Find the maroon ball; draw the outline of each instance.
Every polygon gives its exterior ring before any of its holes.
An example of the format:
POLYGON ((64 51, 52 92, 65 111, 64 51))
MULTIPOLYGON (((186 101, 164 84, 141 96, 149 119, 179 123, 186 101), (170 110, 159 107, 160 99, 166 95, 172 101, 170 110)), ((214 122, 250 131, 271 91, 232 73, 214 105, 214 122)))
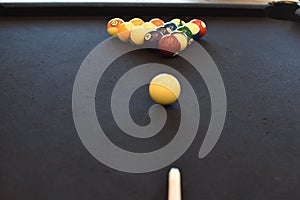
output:
POLYGON ((149 31, 149 32, 145 34, 144 41, 144 46, 147 48, 151 48, 156 49, 158 48, 158 44, 160 40, 163 36, 164 35, 160 32, 155 30, 151 31, 149 31))
POLYGON ((170 57, 174 56, 179 52, 180 48, 180 43, 177 38, 173 35, 164 35, 159 42, 158 47, 161 53, 166 56, 170 57))

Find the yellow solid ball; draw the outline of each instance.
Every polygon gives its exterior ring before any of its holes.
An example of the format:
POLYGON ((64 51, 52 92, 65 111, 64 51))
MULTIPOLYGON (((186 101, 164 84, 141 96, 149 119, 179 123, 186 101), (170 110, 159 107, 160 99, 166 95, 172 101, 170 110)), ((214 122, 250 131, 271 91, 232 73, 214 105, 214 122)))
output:
POLYGON ((172 75, 165 73, 155 76, 151 81, 149 87, 149 93, 151 98, 157 103, 163 105, 168 105, 174 103, 179 98, 181 90, 180 84, 178 80, 172 75))
POLYGON ((133 24, 135 26, 140 26, 145 23, 144 22, 142 19, 138 18, 134 18, 129 21, 129 22, 133 24))

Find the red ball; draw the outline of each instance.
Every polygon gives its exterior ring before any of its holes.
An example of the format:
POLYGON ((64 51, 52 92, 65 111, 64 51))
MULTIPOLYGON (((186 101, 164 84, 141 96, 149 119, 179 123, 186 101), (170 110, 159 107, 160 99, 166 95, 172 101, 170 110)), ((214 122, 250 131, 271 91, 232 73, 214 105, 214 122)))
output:
POLYGON ((200 37, 203 37, 205 35, 207 27, 206 28, 206 24, 201 20, 199 19, 194 19, 189 22, 194 23, 200 28, 200 37))
POLYGON ((161 53, 166 56, 171 57, 176 55, 180 50, 180 43, 178 39, 173 35, 166 35, 162 37, 159 42, 158 47, 161 53))

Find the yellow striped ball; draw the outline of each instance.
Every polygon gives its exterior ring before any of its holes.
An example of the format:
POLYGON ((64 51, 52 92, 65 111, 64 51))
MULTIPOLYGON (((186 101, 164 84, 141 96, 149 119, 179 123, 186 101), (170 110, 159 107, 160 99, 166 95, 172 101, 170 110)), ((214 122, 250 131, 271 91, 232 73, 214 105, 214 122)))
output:
POLYGON ((163 73, 154 77, 151 81, 149 87, 149 93, 152 100, 158 104, 164 105, 168 105, 173 103, 176 102, 180 95, 181 89, 180 83, 179 82, 176 77, 170 74, 164 73, 163 73))

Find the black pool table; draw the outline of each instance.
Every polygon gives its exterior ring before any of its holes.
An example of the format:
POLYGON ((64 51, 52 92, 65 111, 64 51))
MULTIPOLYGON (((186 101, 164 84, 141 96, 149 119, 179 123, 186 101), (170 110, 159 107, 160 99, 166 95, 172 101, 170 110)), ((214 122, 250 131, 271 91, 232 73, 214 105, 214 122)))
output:
MULTIPOLYGON (((294 200, 300 198, 300 58, 300 27, 297 4, 261 5, 212 5, 207 4, 197 6, 177 5, 120 5, 109 6, 97 5, 79 6, 24 6, 0 5, 0 92, 0 199, 5 200, 47 200, 90 200, 101 199, 105 200, 126 199, 162 200, 167 198, 167 175, 170 167, 178 167, 182 173, 183 200, 294 200), (226 119, 220 138, 210 153, 200 160, 198 154, 210 121, 211 113, 211 100, 205 82, 181 56, 166 58, 157 53, 141 49, 127 54, 118 59, 105 71, 106 76, 98 86, 95 99, 95 109, 100 123, 108 133, 107 137, 117 145, 132 152, 146 152, 158 149, 172 140, 180 122, 180 103, 165 107, 168 118, 162 133, 148 139, 134 138, 122 133, 114 121, 110 108, 110 92, 123 73, 142 63, 151 61, 171 66, 184 75, 192 84, 198 99, 201 110, 201 119, 195 140, 179 159, 160 169, 142 173, 128 173, 108 167, 93 157, 83 144, 75 128, 72 106, 72 96, 75 78, 82 63, 88 54, 98 45, 109 38, 106 29, 107 20, 117 16, 127 20, 138 16, 146 21, 156 16, 166 21, 178 17, 187 21, 194 18, 203 19, 207 25, 207 33, 199 42, 215 63, 222 77, 226 91, 227 105, 226 119)), ((134 92, 129 104, 129 108, 132 120, 142 126, 149 123, 148 109, 153 105, 145 85, 134 92)))

